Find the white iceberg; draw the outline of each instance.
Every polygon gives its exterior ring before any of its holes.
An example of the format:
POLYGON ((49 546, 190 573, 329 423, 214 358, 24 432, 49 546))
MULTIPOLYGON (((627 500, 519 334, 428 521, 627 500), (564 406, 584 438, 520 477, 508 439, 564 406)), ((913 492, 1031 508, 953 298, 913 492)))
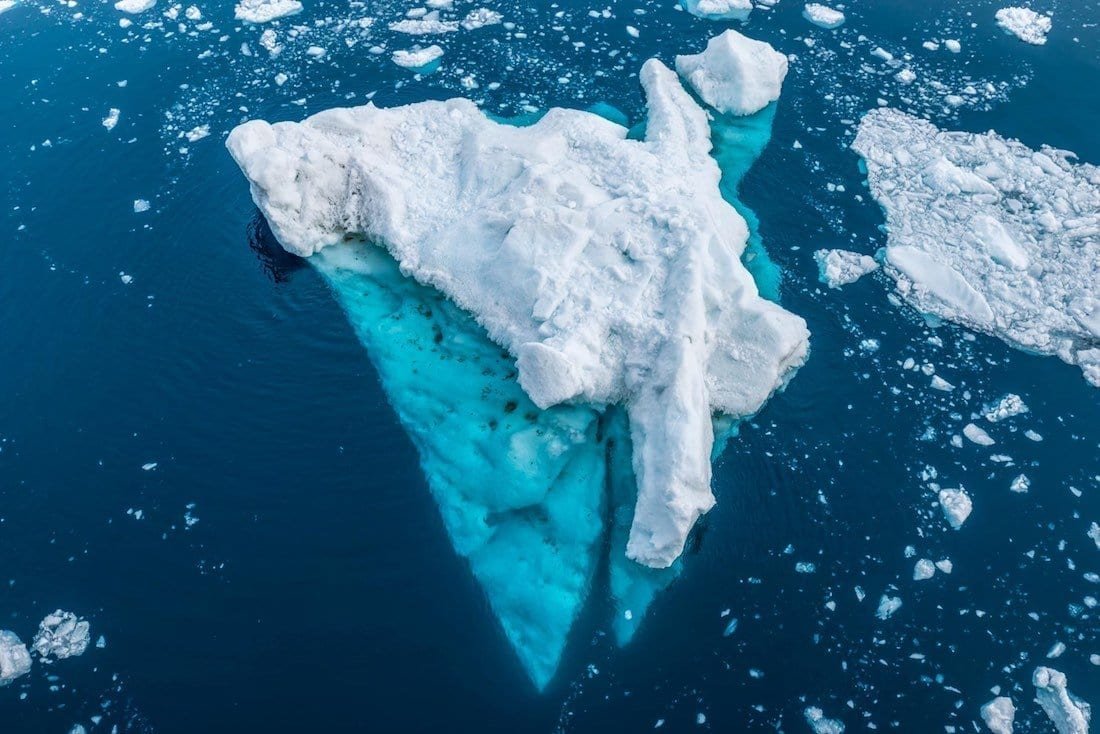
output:
POLYGON ((1089 724, 1091 716, 1091 708, 1089 704, 1075 696, 1067 690, 1067 680, 1064 674, 1052 668, 1040 666, 1034 671, 1032 681, 1036 689, 1036 700, 1041 706, 1059 734, 1088 734, 1089 724))
POLYGON ((930 579, 934 576, 936 569, 935 564, 929 559, 919 559, 915 565, 913 575, 913 580, 921 581, 930 579))
POLYGON ((1024 7, 1006 7, 996 11, 995 18, 997 25, 1005 32, 1033 45, 1042 45, 1046 43, 1046 35, 1051 30, 1052 24, 1051 18, 1024 7))
POLYGON ((900 609, 903 603, 900 597, 892 597, 887 594, 883 594, 880 598, 880 601, 876 611, 876 617, 882 620, 887 620, 900 609))
POLYGON ((843 12, 821 4, 815 3, 809 3, 804 6, 803 13, 803 17, 815 25, 827 29, 834 29, 842 25, 845 21, 845 16, 843 12))
POLYGON ((751 0, 683 0, 683 5, 688 12, 698 17, 710 20, 736 20, 743 21, 748 18, 753 8, 751 0))
POLYGON ((982 718, 990 732, 994 734, 1013 734, 1015 713, 1015 707, 1010 697, 1000 696, 981 706, 980 713, 982 718))
POLYGON ((130 14, 139 14, 152 8, 156 5, 156 0, 119 0, 114 5, 115 9, 130 14))
POLYGON ((711 39, 702 53, 693 55, 680 55, 675 57, 675 68, 705 103, 724 114, 747 115, 757 112, 779 98, 781 87, 788 69, 788 59, 767 43, 749 38, 731 29, 711 39))
POLYGON ((645 141, 627 140, 625 128, 589 113, 555 108, 530 127, 509 127, 488 119, 469 101, 424 102, 391 109, 368 106, 322 112, 301 123, 248 122, 233 130, 226 144, 251 183, 253 197, 284 249, 306 257, 344 239, 362 237, 385 246, 409 275, 441 291, 469 313, 516 358, 519 384, 540 409, 563 403, 626 406, 639 494, 626 553, 647 566, 668 567, 680 554, 692 525, 715 502, 710 490, 713 412, 739 418, 755 413, 806 358, 809 337, 804 321, 762 298, 740 259, 749 235, 745 220, 720 195, 706 116, 663 63, 651 59, 639 75, 647 95, 649 116, 645 141))
POLYGON ((819 269, 819 280, 832 288, 836 289, 854 282, 878 268, 878 264, 872 257, 850 251, 835 249, 823 249, 815 252, 814 257, 819 269))
POLYGON ((953 529, 958 530, 965 523, 972 511, 972 502, 968 494, 961 488, 955 489, 941 489, 938 494, 938 499, 945 517, 953 529))
POLYGON ((997 403, 989 405, 985 408, 984 415, 987 420, 994 423, 999 422, 1008 418, 1027 413, 1029 409, 1020 396, 1012 393, 1006 393, 997 403))
POLYGON ((62 659, 80 655, 84 653, 90 641, 90 627, 89 623, 70 612, 60 610, 48 615, 41 621, 32 646, 34 651, 43 658, 51 658, 62 659))
POLYGON ((917 309, 998 337, 1021 350, 1053 355, 1080 367, 1091 384, 1100 385, 1100 169, 1093 165, 1071 163, 1072 154, 1048 148, 1036 151, 992 133, 942 132, 928 122, 886 107, 866 114, 852 147, 864 158, 871 193, 885 210, 888 233, 884 269, 895 280, 898 292, 917 309))
POLYGON ((399 66, 410 69, 421 69, 440 59, 444 53, 443 49, 437 45, 432 45, 425 48, 416 47, 406 50, 395 50, 392 55, 392 61, 399 66))
POLYGON ((500 24, 503 20, 503 16, 501 13, 484 8, 479 8, 471 10, 461 22, 461 27, 466 30, 473 30, 492 25, 500 24))
POLYGON ((821 708, 811 706, 804 709, 804 716, 814 734, 843 734, 845 727, 842 721, 827 718, 821 708))
POLYGON ((16 679, 29 672, 32 664, 31 658, 26 646, 15 633, 7 630, 0 630, 0 687, 6 686, 16 679))
POLYGON ((265 23, 280 18, 296 14, 302 11, 304 5, 298 0, 239 0, 234 9, 234 17, 238 20, 255 24, 265 23))

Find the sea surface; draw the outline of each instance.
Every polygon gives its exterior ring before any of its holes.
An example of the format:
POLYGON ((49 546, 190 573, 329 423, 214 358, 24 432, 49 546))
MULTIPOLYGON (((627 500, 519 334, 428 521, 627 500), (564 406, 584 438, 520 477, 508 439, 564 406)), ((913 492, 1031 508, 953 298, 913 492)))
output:
POLYGON ((992 21, 998 3, 888 0, 849 3, 841 30, 810 26, 793 0, 755 9, 746 24, 703 20, 663 2, 488 2, 508 23, 434 38, 404 36, 388 29, 412 4, 306 1, 303 13, 258 28, 234 20, 232 2, 197 4, 201 19, 165 3, 131 17, 102 2, 20 2, 0 16, 0 626, 29 641, 42 617, 58 608, 78 613, 106 645, 34 670, 0 691, 0 729, 6 732, 277 732, 698 732, 810 731, 802 711, 815 705, 853 731, 973 732, 994 686, 1016 701, 1018 732, 1054 731, 1032 698, 1031 671, 1042 663, 1065 671, 1074 694, 1100 705, 1100 622, 1100 550, 1085 533, 1100 517, 1100 393, 1073 367, 949 324, 933 324, 892 297, 892 283, 879 273, 838 291, 819 284, 813 251, 837 247, 872 254, 885 244, 882 211, 866 191, 851 143, 860 115, 881 104, 911 111, 946 129, 996 132, 1100 162, 1100 6, 1084 0, 1035 0, 1054 20, 1046 46, 1030 46, 1001 32, 992 21), (510 119, 556 107, 614 109, 632 125, 645 122, 637 71, 645 59, 694 52, 728 26, 770 43, 793 58, 766 148, 740 181, 738 204, 751 211, 769 266, 756 273, 811 329, 811 357, 792 382, 732 438, 715 465, 716 506, 693 535, 678 577, 659 593, 628 646, 614 642, 605 577, 598 573, 556 673, 542 691, 532 684, 469 569, 452 548, 416 451, 325 273, 279 251, 222 141, 246 119, 295 120, 333 106, 471 97, 493 116, 510 119), (1007 392, 1021 395, 1030 412, 988 427, 996 446, 952 445, 951 437, 1007 392), (945 523, 930 482, 967 488, 975 511, 959 532, 945 523), (439 69, 422 77, 391 63, 390 52, 419 42, 445 46, 439 69), (953 572, 913 582, 914 562, 951 559, 953 572), (929 390, 929 374, 900 366, 909 357, 957 386, 949 393, 929 390), (884 592, 904 603, 887 621, 874 616, 884 592), (258 42, 269 26, 285 48, 274 58, 258 42), (961 53, 921 47, 958 38, 961 53), (1021 472, 1031 480, 1027 494, 1008 490, 1021 472), (893 77, 904 66, 918 75, 910 86, 893 77))

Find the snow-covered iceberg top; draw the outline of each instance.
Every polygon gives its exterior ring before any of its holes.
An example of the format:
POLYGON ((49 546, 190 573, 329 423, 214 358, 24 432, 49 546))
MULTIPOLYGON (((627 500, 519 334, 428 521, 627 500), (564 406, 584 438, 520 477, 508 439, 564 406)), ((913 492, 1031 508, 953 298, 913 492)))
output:
POLYGON ((1089 381, 1100 387, 1100 168, 1071 162, 1072 154, 1045 147, 1038 152, 993 133, 942 132, 928 122, 885 107, 866 114, 852 147, 864 158, 871 193, 885 210, 888 236, 885 258, 886 271, 896 282, 899 293, 919 310, 999 337, 1020 349, 1056 356, 1081 368, 1089 381))
POLYGON ((624 404, 629 420, 638 495, 626 555, 650 567, 667 567, 680 554, 692 525, 715 502, 710 489, 713 412, 742 417, 756 412, 772 392, 781 387, 807 355, 808 333, 804 321, 762 298, 740 258, 748 237, 746 222, 719 194, 720 170, 709 155, 711 144, 707 117, 665 65, 651 59, 639 74, 649 103, 645 141, 627 140, 626 129, 590 113, 553 108, 535 125, 514 128, 490 120, 469 100, 432 101, 388 109, 367 106, 322 112, 300 123, 247 122, 233 130, 226 144, 251 183, 252 195, 284 249, 305 257, 340 241, 362 237, 385 246, 407 274, 441 291, 476 318, 492 339, 515 356, 520 385, 540 409, 566 402, 597 405, 624 404))
POLYGON ((683 0, 683 5, 688 12, 698 17, 710 20, 738 20, 743 21, 748 18, 753 8, 751 0, 683 0))
POLYGON ((836 289, 854 282, 878 268, 878 264, 872 257, 858 253, 837 249, 823 249, 815 252, 814 257, 819 269, 819 280, 832 288, 836 289))
POLYGON ((821 4, 815 3, 809 3, 804 6, 802 16, 813 24, 826 29, 834 29, 840 27, 845 21, 845 16, 843 12, 821 4))
POLYGON ((723 113, 739 115, 748 115, 759 111, 778 98, 788 69, 788 59, 767 43, 749 38, 731 29, 711 39, 702 53, 693 55, 680 55, 675 58, 675 69, 691 86, 705 103, 723 113))
POLYGON ((999 10, 994 14, 998 26, 1007 33, 1015 36, 1021 40, 1034 45, 1042 45, 1046 43, 1046 36, 1052 28, 1052 19, 1048 16, 1042 15, 1030 9, 1021 7, 1007 7, 999 10))

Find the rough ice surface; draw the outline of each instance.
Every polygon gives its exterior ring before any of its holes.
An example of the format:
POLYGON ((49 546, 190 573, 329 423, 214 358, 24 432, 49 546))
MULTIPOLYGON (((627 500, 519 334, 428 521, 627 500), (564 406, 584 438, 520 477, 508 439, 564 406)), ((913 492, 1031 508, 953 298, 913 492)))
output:
POLYGON ((1064 674, 1052 668, 1040 666, 1034 671, 1032 682, 1036 689, 1036 700, 1041 706, 1059 734, 1087 734, 1091 715, 1091 708, 1089 704, 1075 696, 1067 690, 1067 680, 1064 674))
POLYGON ((995 423, 1028 412, 1029 409, 1020 396, 1012 393, 1008 393, 1001 398, 997 403, 987 406, 984 415, 988 421, 995 423))
POLYGON ((299 0, 239 0, 234 9, 234 15, 237 20, 257 24, 300 13, 303 7, 299 0))
POLYGON ((963 429, 963 434, 970 442, 983 446, 993 446, 996 442, 984 429, 973 423, 968 423, 963 429))
POLYGON ((882 620, 888 619, 902 607, 903 603, 900 597, 893 597, 883 593, 876 611, 876 617, 882 620))
POLYGON ((835 249, 823 249, 815 252, 814 257, 819 269, 819 280, 830 287, 835 289, 854 282, 863 276, 877 269, 879 265, 872 257, 850 251, 835 249))
POLYGON ((1051 18, 1024 7, 1007 7, 998 10, 995 14, 996 24, 1008 34, 1014 35, 1022 41, 1035 45, 1042 45, 1046 43, 1046 35, 1051 30, 1052 24, 1051 18))
POLYGON ((500 24, 503 20, 503 15, 498 12, 485 8, 479 8, 470 11, 461 22, 461 27, 466 30, 475 30, 486 26, 500 24))
POLYGON ((826 29, 835 29, 842 25, 845 21, 845 16, 843 12, 818 3, 809 3, 804 6, 803 16, 813 24, 826 29))
POLYGON ((753 8, 751 0, 683 0, 683 5, 688 12, 698 17, 711 20, 736 20, 743 21, 747 19, 753 8))
POLYGON ((444 52, 440 46, 436 45, 432 45, 425 48, 417 47, 406 50, 395 50, 392 55, 393 62, 399 66, 412 69, 419 69, 428 66, 443 56, 444 52))
POLYGON ((75 614, 60 610, 48 615, 40 622, 39 629, 33 641, 33 650, 43 658, 62 659, 83 654, 90 642, 90 627, 88 622, 78 618, 75 614))
POLYGON ((749 38, 731 29, 711 39, 701 54, 675 56, 675 68, 706 104, 725 114, 748 115, 757 112, 779 98, 781 87, 788 70, 788 59, 769 44, 749 38))
POLYGON ((852 147, 863 157, 872 194, 885 210, 888 232, 884 266, 902 296, 919 310, 998 337, 1023 350, 1056 356, 1080 367, 1091 384, 1100 385, 1100 168, 1071 162, 1072 154, 1045 147, 1038 152, 993 133, 942 132, 930 123, 886 107, 866 114, 852 147))
POLYGON ((913 579, 918 581, 930 579, 934 576, 936 569, 935 564, 929 559, 919 559, 914 566, 913 579))
POLYGON ((1015 713, 1015 707, 1010 697, 1000 696, 983 705, 980 710, 980 714, 990 732, 994 734, 1013 734, 1015 713))
POLYGON ((961 488, 955 489, 941 489, 938 494, 938 499, 945 517, 953 529, 959 530, 972 512, 972 502, 968 494, 961 488))
POLYGON ((1093 540, 1098 550, 1100 550, 1100 525, 1096 522, 1092 522, 1086 536, 1093 540))
POLYGON ((0 687, 5 686, 30 671, 32 662, 27 648, 18 636, 13 632, 6 630, 0 630, 0 687))
POLYGON ((540 409, 563 403, 624 406, 628 414, 638 495, 627 548, 628 557, 651 567, 668 567, 680 554, 692 525, 715 502, 710 490, 713 412, 739 418, 755 413, 806 358, 808 337, 804 321, 763 298, 741 260, 749 235, 745 220, 721 197, 706 116, 665 65, 651 59, 639 74, 648 98, 646 140, 627 140, 625 128, 589 113, 554 108, 530 127, 509 127, 489 120, 469 101, 424 102, 388 110, 369 106, 325 111, 301 123, 248 122, 233 130, 226 144, 250 181, 253 197, 286 250, 306 257, 348 237, 360 236, 385 246, 411 276, 440 290, 476 318, 494 340, 516 357, 519 384, 540 409))
POLYGON ((814 734, 843 734, 845 727, 842 721, 827 718, 821 708, 811 706, 804 709, 804 716, 814 734))
POLYGON ((139 14, 152 8, 156 5, 156 0, 119 0, 114 5, 115 9, 130 14, 139 14))

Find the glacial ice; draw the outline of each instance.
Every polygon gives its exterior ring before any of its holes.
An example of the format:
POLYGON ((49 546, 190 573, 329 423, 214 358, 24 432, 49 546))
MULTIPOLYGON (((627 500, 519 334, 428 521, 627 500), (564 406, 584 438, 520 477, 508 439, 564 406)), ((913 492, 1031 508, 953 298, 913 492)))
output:
POLYGON ((815 25, 827 29, 835 29, 842 25, 845 21, 845 16, 843 12, 821 4, 815 3, 809 3, 804 6, 803 17, 815 25))
POLYGON ((980 710, 981 717, 992 734, 1013 734, 1015 713, 1015 707, 1010 697, 1000 696, 983 705, 980 710))
POLYGON ((509 127, 487 119, 470 101, 425 102, 387 110, 368 106, 324 111, 301 123, 248 122, 234 129, 226 143, 250 182, 253 196, 284 248, 305 257, 348 237, 361 236, 384 245, 411 276, 440 290, 477 319, 515 358, 520 385, 540 409, 567 402, 597 405, 624 404, 629 418, 638 495, 628 545, 628 557, 651 567, 668 567, 680 554, 692 525, 714 503, 710 488, 711 412, 740 417, 755 413, 771 393, 782 387, 806 356, 808 333, 802 320, 761 297, 741 258, 749 235, 745 220, 721 197, 706 116, 667 67, 652 59, 641 68, 649 115, 644 142, 626 139, 626 129, 589 113, 554 108, 530 127, 509 127))
POLYGON ((90 641, 90 626, 88 622, 79 618, 75 614, 58 609, 53 613, 48 615, 40 622, 39 629, 33 641, 33 650, 43 658, 54 657, 58 660, 83 654, 90 641))
POLYGON ((887 620, 900 609, 903 603, 900 597, 892 597, 887 594, 883 594, 880 598, 880 602, 876 610, 876 617, 881 620, 887 620))
POLYGON ((239 0, 234 9, 234 18, 248 23, 259 24, 269 22, 284 17, 299 13, 304 8, 300 0, 239 0))
POLYGON ((1100 386, 1100 168, 1071 162, 1072 154, 1045 147, 1038 152, 993 133, 942 132, 928 122, 885 107, 866 114, 852 147, 863 157, 871 192, 886 212, 888 234, 884 269, 895 281, 898 292, 917 309, 998 337, 1018 348, 1035 353, 1056 355, 1068 363, 1078 365, 1092 384, 1100 386))
POLYGON ((879 265, 872 257, 850 251, 835 249, 817 250, 814 254, 819 270, 819 280, 832 288, 836 289, 856 281, 863 276, 877 269, 879 265))
POLYGON ((157 0, 118 0, 114 5, 115 9, 130 14, 139 14, 148 10, 155 6, 157 0))
POLYGON ((821 708, 811 706, 804 709, 804 716, 814 734, 843 734, 845 727, 842 721, 827 718, 821 708))
POLYGON ((748 115, 759 111, 778 98, 788 67, 787 57, 774 49, 770 44, 749 38, 731 29, 709 40, 705 49, 701 54, 675 56, 675 69, 706 104, 725 114, 748 115))
POLYGON ((0 0, 0 15, 16 6, 16 0, 0 0))
POLYGON ((417 46, 406 50, 395 50, 392 55, 392 61, 400 67, 412 69, 421 69, 433 63, 443 56, 444 52, 440 46, 434 44, 425 48, 417 46))
POLYGON ((735 20, 742 21, 747 20, 753 8, 751 0, 683 0, 683 5, 688 12, 698 17, 710 20, 735 20))
POLYGON ((29 672, 32 664, 31 658, 27 648, 15 633, 7 630, 0 630, 0 687, 6 686, 16 679, 29 672))
POLYGON ((1027 43, 1035 45, 1042 45, 1046 43, 1046 35, 1051 30, 1052 24, 1051 18, 1024 7, 1006 7, 996 11, 995 18, 997 25, 1006 33, 1012 35, 1027 43))
POLYGON ((1043 709, 1059 734, 1088 734, 1091 711, 1090 705, 1067 690, 1067 680, 1064 674, 1052 668, 1041 666, 1034 671, 1032 681, 1036 689, 1036 700, 1043 709))
MULTIPOLYGON (((651 444, 653 428, 682 419, 649 403, 640 413, 632 393, 694 359, 701 369, 709 352, 713 373, 695 379, 705 393, 676 406, 695 426, 689 434, 667 436, 709 482, 710 460, 736 425, 731 418, 751 414, 805 357, 807 335, 802 321, 760 298, 750 270, 765 294, 775 298, 777 277, 756 236, 734 210, 737 183, 767 142, 775 106, 746 118, 718 117, 714 133, 715 168, 704 114, 663 66, 651 62, 641 76, 651 103, 646 140, 628 139, 624 128, 588 113, 554 109, 528 128, 491 123, 464 100, 424 103, 388 110, 369 107, 325 112, 299 125, 250 123, 232 132, 228 145, 252 183, 253 195, 283 247, 306 256, 327 278, 374 362, 395 410, 417 446, 428 483, 456 549, 466 559, 530 676, 541 688, 552 676, 602 553, 607 555, 615 639, 627 643, 656 594, 677 576, 681 564, 654 569, 627 559, 627 548, 638 528, 671 509, 676 555, 690 527, 682 512, 699 498, 639 502, 637 440, 651 444), (690 288, 705 285, 704 303, 717 322, 671 352, 681 360, 651 373, 646 348, 669 352, 652 330, 654 308, 674 300, 667 259, 678 255, 690 288), (585 384, 563 404, 533 401, 555 385, 537 370, 546 353, 560 362, 568 352, 585 384), (462 289, 466 281, 495 287, 494 304, 462 289), (593 298, 611 317, 592 320, 593 298), (513 361, 515 343, 531 362, 513 361), (312 184, 299 190, 292 183, 297 174, 312 184), (385 245, 398 263, 363 239, 385 245), (553 350, 537 341, 556 334, 553 350), (711 406, 728 415, 711 420, 711 406), (637 360, 620 376, 629 354, 637 360), (707 262, 712 278, 695 266, 707 262)), ((658 443, 649 458, 670 468, 658 443)), ((575 374, 563 391, 577 390, 575 374)), ((670 331, 692 322, 680 317, 670 331)))
POLYGON ((955 489, 941 489, 938 494, 938 499, 945 517, 953 529, 958 530, 965 523, 972 511, 972 502, 968 494, 961 488, 955 489))

